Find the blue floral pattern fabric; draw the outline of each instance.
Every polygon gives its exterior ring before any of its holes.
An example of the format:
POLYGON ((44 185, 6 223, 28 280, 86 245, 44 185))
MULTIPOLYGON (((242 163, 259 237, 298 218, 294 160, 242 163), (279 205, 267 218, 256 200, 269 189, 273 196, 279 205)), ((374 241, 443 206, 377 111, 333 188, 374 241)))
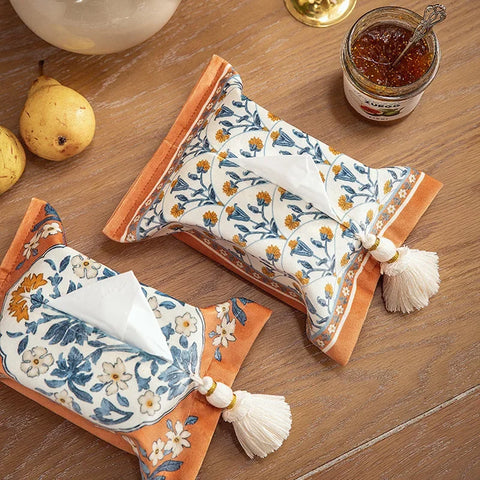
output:
POLYGON ((56 245, 38 258, 27 274, 12 288, 5 298, 3 319, 0 323, 0 351, 4 367, 12 378, 31 389, 62 403, 93 422, 120 431, 130 431, 156 422, 175 407, 194 387, 189 375, 198 372, 204 339, 205 324, 200 310, 144 285, 143 290, 151 306, 162 325, 162 331, 167 339, 174 362, 170 364, 165 360, 119 341, 82 321, 49 305, 49 300, 67 294, 92 282, 98 282, 117 273, 65 245, 56 245), (17 321, 19 304, 24 308, 21 322, 17 321), (7 321, 9 312, 13 321, 7 321))
POLYGON ((201 250, 292 304, 303 305, 308 314, 307 333, 310 339, 327 353, 337 340, 349 311, 359 273, 369 258, 355 235, 360 232, 369 232, 380 235, 391 223, 425 175, 409 167, 371 168, 334 149, 284 121, 245 96, 241 79, 231 66, 227 66, 212 95, 180 145, 175 156, 158 180, 156 187, 142 202, 133 217, 124 219, 127 225, 119 241, 133 242, 157 235, 182 232, 182 238, 192 237, 201 250), (238 157, 254 157, 260 161, 270 155, 303 155, 311 158, 325 187, 334 215, 328 216, 300 197, 236 164, 238 157))
POLYGON ((243 359, 256 336, 270 315, 270 311, 251 301, 240 297, 206 308, 198 308, 143 284, 141 289, 168 345, 172 360, 151 354, 117 339, 78 318, 55 307, 53 300, 118 275, 115 271, 66 245, 61 221, 54 209, 44 202, 34 199, 0 268, 0 381, 8 379, 13 387, 104 439, 138 456, 143 480, 183 480, 194 478, 201 464, 221 410, 209 405, 195 389, 199 376, 214 374, 217 379, 231 385, 243 359))

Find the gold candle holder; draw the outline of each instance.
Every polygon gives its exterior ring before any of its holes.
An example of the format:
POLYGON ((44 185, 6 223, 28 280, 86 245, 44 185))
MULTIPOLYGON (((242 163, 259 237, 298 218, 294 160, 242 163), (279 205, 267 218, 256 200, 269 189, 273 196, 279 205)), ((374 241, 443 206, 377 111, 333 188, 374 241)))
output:
POLYGON ((295 19, 305 24, 316 27, 326 27, 338 23, 347 17, 351 12, 356 4, 356 0, 284 0, 287 9, 295 19))

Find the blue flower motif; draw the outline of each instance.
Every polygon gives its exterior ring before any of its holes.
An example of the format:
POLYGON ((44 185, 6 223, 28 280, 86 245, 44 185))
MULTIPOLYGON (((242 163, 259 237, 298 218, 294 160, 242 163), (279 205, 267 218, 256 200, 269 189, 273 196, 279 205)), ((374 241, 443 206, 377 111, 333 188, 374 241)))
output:
POLYGON ((51 388, 57 388, 67 383, 70 390, 75 396, 81 400, 89 403, 93 402, 92 396, 88 393, 78 387, 79 386, 85 386, 87 382, 91 379, 93 373, 85 373, 91 371, 91 364, 89 360, 84 359, 83 354, 74 346, 69 352, 66 361, 62 352, 57 361, 57 367, 52 371, 52 375, 61 379, 59 380, 45 380, 46 384, 51 388))
POLYGON ((189 187, 188 183, 181 178, 179 176, 176 180, 176 181, 173 186, 171 191, 178 191, 187 190, 189 187))
POLYGON ((227 206, 226 211, 228 215, 228 220, 235 220, 247 222, 251 220, 248 214, 244 211, 236 204, 235 203, 233 207, 228 207, 227 206))
POLYGON ((73 321, 69 319, 59 321, 52 324, 46 334, 41 338, 44 340, 49 340, 49 344, 56 344, 60 343, 60 345, 65 346, 71 343, 76 343, 82 346, 87 340, 89 334, 93 331, 93 327, 81 321, 73 321))
POLYGON ((344 237, 355 238, 357 233, 360 231, 354 222, 348 222, 350 223, 343 226, 342 236, 344 237))
POLYGON ((216 112, 216 118, 228 117, 233 115, 234 113, 230 108, 224 105, 222 105, 221 109, 216 112))
POLYGON ((284 132, 283 132, 281 128, 280 128, 278 133, 279 133, 277 138, 273 141, 273 145, 276 146, 289 147, 293 147, 295 144, 294 140, 284 132))
POLYGON ((309 257, 313 255, 313 252, 307 244, 300 239, 300 237, 297 237, 296 241, 294 241, 290 243, 291 249, 290 254, 292 255, 296 255, 309 257))
MULTIPOLYGON (((355 182, 356 178, 354 174, 345 166, 344 162, 341 162, 340 166, 340 170, 336 171, 334 166, 335 178, 335 180, 341 180, 351 182, 355 182)), ((337 167, 338 170, 338 164, 336 167, 337 167)))

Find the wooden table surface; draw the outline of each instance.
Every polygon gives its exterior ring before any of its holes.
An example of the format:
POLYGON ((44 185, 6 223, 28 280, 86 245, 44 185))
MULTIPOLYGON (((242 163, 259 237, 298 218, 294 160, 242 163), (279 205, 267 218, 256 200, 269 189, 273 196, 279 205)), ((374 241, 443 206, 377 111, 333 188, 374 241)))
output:
MULTIPOLYGON (((4 255, 32 196, 49 201, 63 217, 70 246, 120 271, 134 270, 141 281, 195 305, 207 306, 237 295, 248 297, 275 311, 251 350, 234 386, 254 392, 285 394, 293 412, 293 429, 283 448, 265 459, 249 460, 242 452, 230 426, 220 422, 199 474, 200 480, 291 479, 370 479, 480 479, 479 294, 479 130, 480 24, 473 2, 446 0, 448 19, 436 28, 442 50, 441 69, 416 110, 407 119, 389 125, 372 123, 354 114, 344 99, 339 58, 341 42, 348 29, 360 15, 380 5, 400 5, 422 12, 425 2, 360 0, 351 16, 338 25, 324 29, 309 28, 290 17, 281 0, 196 1, 184 0, 168 24, 158 34, 135 48, 113 55, 84 56, 62 51, 40 40, 22 23, 6 0, 0 0, 0 123, 18 134, 18 119, 39 60, 46 59, 46 73, 87 96, 96 113, 97 129, 93 144, 77 158, 57 164, 28 155, 26 171, 18 184, 0 197, 0 256, 4 255), (109 240, 100 232, 122 196, 163 139, 206 63, 214 52, 228 60, 242 74, 246 95, 301 129, 372 167, 408 165, 424 171, 444 183, 443 189, 409 237, 408 245, 439 252, 442 281, 440 291, 426 309, 407 316, 386 312, 378 287, 350 364, 342 368, 308 342, 304 330, 306 316, 256 288, 170 236, 134 245, 121 245, 109 240)), ((0 479, 5 480, 73 480, 140 479, 137 459, 107 444, 0 384, 0 479)))

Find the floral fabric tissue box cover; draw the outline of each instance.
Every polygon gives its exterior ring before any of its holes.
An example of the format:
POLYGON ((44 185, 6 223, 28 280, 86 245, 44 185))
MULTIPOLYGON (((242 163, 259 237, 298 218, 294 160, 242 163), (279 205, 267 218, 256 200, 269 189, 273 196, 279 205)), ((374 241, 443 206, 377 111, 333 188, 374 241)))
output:
POLYGON ((307 334, 313 343, 339 363, 347 363, 356 342, 380 274, 379 265, 361 245, 355 235, 361 231, 386 236, 398 245, 406 238, 442 185, 425 174, 408 167, 370 168, 290 125, 245 96, 240 76, 224 59, 214 56, 198 82, 168 135, 117 208, 103 231, 110 237, 121 242, 134 242, 174 232, 178 238, 296 308, 307 312, 307 334), (330 201, 334 215, 328 216, 297 195, 237 164, 235 159, 255 157, 259 161, 271 155, 306 155, 313 159, 330 201))
POLYGON ((197 474, 216 426, 221 411, 207 403, 204 396, 194 389, 188 373, 207 375, 231 385, 246 354, 271 312, 266 308, 242 298, 235 298, 210 308, 200 309, 146 286, 143 290, 167 340, 173 359, 173 364, 122 342, 74 317, 49 307, 50 300, 115 275, 114 271, 66 245, 61 220, 50 204, 34 199, 0 268, 0 297, 3 301, 0 312, 0 380, 42 405, 110 443, 138 456, 143 479, 193 479, 197 474))

